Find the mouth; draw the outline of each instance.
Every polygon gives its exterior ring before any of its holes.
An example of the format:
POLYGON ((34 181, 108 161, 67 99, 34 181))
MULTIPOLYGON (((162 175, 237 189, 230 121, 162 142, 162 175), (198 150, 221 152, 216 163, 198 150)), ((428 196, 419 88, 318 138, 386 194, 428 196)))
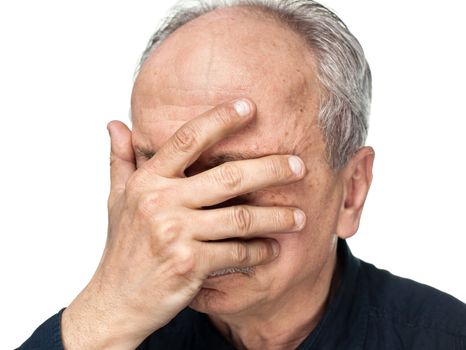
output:
MULTIPOLYGON (((252 277, 254 275, 255 271, 254 267, 231 267, 212 272, 208 274, 208 279, 212 279, 230 275, 237 274, 241 274, 248 277, 252 277)), ((223 202, 214 205, 202 207, 202 209, 206 210, 211 209, 216 209, 234 206, 239 205, 249 204, 247 198, 248 194, 243 195, 231 198, 223 202)), ((222 241, 234 240, 233 239, 226 239, 222 241)))
MULTIPOLYGON (((245 267, 241 268, 237 267, 231 267, 229 268, 223 269, 212 272, 208 274, 208 279, 212 279, 233 274, 242 274, 247 276, 251 276, 254 272, 254 267, 245 267)), ((245 204, 246 202, 243 196, 238 196, 217 204, 215 205, 203 207, 203 209, 216 209, 228 207, 238 205, 245 204)))
POLYGON ((254 273, 254 268, 252 267, 241 267, 243 268, 235 267, 230 267, 232 268, 228 268, 216 271, 209 273, 208 278, 209 279, 216 278, 233 274, 237 274, 239 273, 244 275, 250 277, 255 274, 254 273))

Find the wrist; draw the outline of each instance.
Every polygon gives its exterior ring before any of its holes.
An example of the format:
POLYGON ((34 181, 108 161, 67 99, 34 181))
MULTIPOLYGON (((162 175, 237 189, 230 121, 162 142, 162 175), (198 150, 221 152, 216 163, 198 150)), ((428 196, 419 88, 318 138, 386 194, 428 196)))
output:
POLYGON ((93 307, 88 303, 83 304, 77 297, 62 314, 61 323, 61 333, 63 345, 65 350, 103 349, 114 350, 131 350, 136 348, 145 338, 136 336, 129 331, 130 327, 123 316, 119 321, 116 316, 112 316, 103 310, 93 307))

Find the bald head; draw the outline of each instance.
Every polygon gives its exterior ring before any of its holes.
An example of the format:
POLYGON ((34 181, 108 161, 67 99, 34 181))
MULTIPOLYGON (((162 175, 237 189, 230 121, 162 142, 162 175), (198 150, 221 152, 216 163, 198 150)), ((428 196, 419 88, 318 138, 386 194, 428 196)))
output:
MULTIPOLYGON (((320 84, 311 83, 311 86, 320 88, 318 121, 326 143, 327 162, 335 170, 343 168, 351 157, 364 145, 367 133, 371 96, 371 72, 360 44, 337 15, 324 6, 313 0, 278 0, 273 2, 266 0, 249 0, 209 1, 199 0, 194 3, 180 1, 151 38, 141 58, 141 66, 153 52, 157 48, 178 30, 190 22, 212 12, 219 9, 228 9, 234 7, 235 13, 230 18, 234 22, 237 15, 240 16, 240 12, 256 21, 267 19, 275 28, 280 27, 283 31, 294 32, 305 45, 304 51, 312 55, 312 60, 301 60, 297 66, 300 71, 313 71, 320 84)), ((269 69, 267 63, 272 60, 265 53, 265 60, 260 62, 260 67, 264 65, 262 72, 268 73, 276 68, 269 69)), ((238 35, 237 22, 226 30, 238 35)), ((290 94, 291 99, 300 98, 302 94, 290 94)), ((310 87, 308 81, 304 88, 310 87)), ((297 86, 298 92, 304 90, 297 86)), ((252 27, 246 26, 245 32, 252 27)), ((255 65, 256 71, 261 70, 255 65)), ((244 36, 238 36, 238 40, 244 36)))
POLYGON ((252 14, 243 8, 233 7, 210 12, 184 25, 167 38, 151 55, 141 69, 140 78, 136 81, 135 89, 138 94, 133 94, 133 103, 137 104, 140 97, 152 100, 154 104, 205 105, 214 105, 233 97, 248 94, 257 102, 272 95, 275 100, 278 94, 284 99, 279 102, 289 104, 304 96, 308 99, 313 95, 317 96, 318 86, 315 76, 313 58, 302 39, 296 34, 271 18, 252 14), (150 70, 150 76, 145 75, 150 70))
MULTIPOLYGON (((314 69, 315 65, 312 54, 300 36, 269 16, 259 16, 242 7, 231 7, 210 12, 182 26, 166 39, 148 58, 143 65, 135 84, 132 99, 135 133, 152 134, 151 125, 156 128, 162 117, 164 125, 170 125, 159 139, 161 143, 185 122, 217 104, 242 96, 248 96, 256 102, 258 114, 255 122, 239 136, 253 149, 261 148, 261 140, 282 137, 299 124, 302 131, 306 130, 316 123, 319 103, 319 85, 314 69), (140 122, 146 126, 141 128, 140 122)), ((281 152, 279 144, 277 149, 263 149, 264 153, 281 152)), ((302 134, 295 137, 296 142, 310 139, 302 134)), ((153 148, 159 148, 162 144, 147 140, 153 148)))

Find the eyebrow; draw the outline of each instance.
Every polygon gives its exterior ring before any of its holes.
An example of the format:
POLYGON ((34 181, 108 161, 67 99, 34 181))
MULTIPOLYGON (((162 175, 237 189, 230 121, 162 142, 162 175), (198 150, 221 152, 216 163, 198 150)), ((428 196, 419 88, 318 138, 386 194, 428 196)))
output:
MULTIPOLYGON (((259 154, 254 152, 246 151, 243 152, 227 152, 218 154, 211 157, 207 160, 207 166, 211 167, 215 167, 226 162, 242 160, 253 159, 263 157, 268 154, 259 154)), ((157 152, 151 149, 146 147, 136 146, 135 151, 136 155, 148 159, 152 158, 157 152)))
POLYGON ((148 159, 152 158, 155 154, 156 152, 148 148, 137 146, 134 149, 136 157, 143 157, 148 159))
MULTIPOLYGON (((228 152, 215 155, 208 159, 207 163, 211 166, 216 166, 223 163, 231 161, 244 160, 249 159, 253 159, 265 156, 257 153, 245 151, 246 152, 228 152)), ((140 147, 135 147, 135 153, 140 156, 143 156, 147 158, 150 158, 156 154, 156 152, 150 148, 140 147)))

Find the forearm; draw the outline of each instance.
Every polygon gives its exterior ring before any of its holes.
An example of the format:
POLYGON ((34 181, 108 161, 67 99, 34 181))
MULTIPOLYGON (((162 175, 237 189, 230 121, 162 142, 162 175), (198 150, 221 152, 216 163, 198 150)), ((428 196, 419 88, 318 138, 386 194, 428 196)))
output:
POLYGON ((98 325, 98 322, 87 322, 83 320, 73 321, 72 316, 69 309, 63 309, 48 319, 37 328, 34 332, 17 350, 77 350, 84 349, 88 350, 93 349, 125 350, 134 349, 139 345, 140 341, 133 339, 125 338, 124 335, 115 335, 114 333, 104 331, 103 327, 98 325))
POLYGON ((136 348, 148 334, 136 334, 132 330, 138 327, 131 327, 130 316, 119 307, 112 307, 111 302, 107 299, 104 304, 109 308, 114 310, 118 308, 119 312, 112 312, 96 305, 90 297, 84 296, 89 292, 84 290, 70 305, 62 314, 61 323, 61 332, 64 349, 69 350, 84 350, 97 349, 120 350, 132 350, 136 348))

